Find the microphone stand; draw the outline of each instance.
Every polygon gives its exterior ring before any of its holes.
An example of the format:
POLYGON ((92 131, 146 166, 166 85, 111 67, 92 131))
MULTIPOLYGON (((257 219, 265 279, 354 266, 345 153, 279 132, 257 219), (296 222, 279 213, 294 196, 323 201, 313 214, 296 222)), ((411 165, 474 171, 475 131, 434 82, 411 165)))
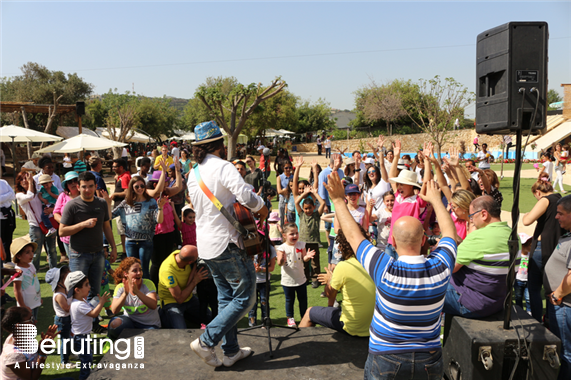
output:
MULTIPOLYGON (((271 260, 271 252, 269 236, 268 224, 266 220, 263 226, 264 237, 265 261, 265 277, 266 281, 265 284, 266 304, 264 305, 266 317, 262 320, 261 324, 255 326, 242 329, 237 332, 239 333, 255 329, 265 328, 267 330, 267 334, 270 358, 273 358, 273 353, 271 339, 271 333, 270 331, 272 327, 276 327, 295 330, 295 331, 299 331, 299 327, 293 327, 273 324, 273 323, 270 317, 270 309, 269 305, 270 295, 270 282, 269 263, 271 260)), ((265 162, 263 174, 263 183, 261 196, 265 203, 267 198, 266 193, 266 189, 269 184, 267 180, 270 164, 270 159, 269 154, 265 156, 265 162)))

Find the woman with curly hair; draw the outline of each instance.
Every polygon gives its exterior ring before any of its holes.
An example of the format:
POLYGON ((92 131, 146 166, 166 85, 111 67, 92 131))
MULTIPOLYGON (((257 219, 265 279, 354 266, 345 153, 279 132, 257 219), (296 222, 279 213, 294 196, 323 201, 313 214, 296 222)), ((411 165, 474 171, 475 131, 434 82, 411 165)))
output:
POLYGON ((143 273, 140 260, 134 257, 128 257, 123 259, 113 275, 116 285, 113 301, 111 305, 111 310, 115 315, 123 308, 123 315, 115 317, 110 320, 108 331, 108 336, 115 340, 125 328, 150 329, 160 329, 161 323, 157 303, 157 292, 154 283, 148 279, 143 279, 143 273))

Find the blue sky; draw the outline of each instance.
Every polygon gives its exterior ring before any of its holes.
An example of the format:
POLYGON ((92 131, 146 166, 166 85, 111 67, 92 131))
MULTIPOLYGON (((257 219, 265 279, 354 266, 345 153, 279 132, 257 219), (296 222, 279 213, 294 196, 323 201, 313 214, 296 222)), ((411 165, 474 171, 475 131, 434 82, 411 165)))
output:
MULTIPOLYGON (((476 36, 487 29, 512 21, 546 21, 549 25, 549 86, 562 94, 560 83, 571 83, 571 2, 312 2, 209 2, 23 2, 1 1, 0 76, 18 75, 20 66, 29 61, 41 63, 50 69, 76 73, 94 86, 97 94, 116 88, 121 92, 134 88, 137 93, 152 96, 192 97, 197 87, 209 76, 233 76, 243 83, 260 82, 267 84, 278 75, 288 82, 289 90, 302 98, 314 101, 322 97, 335 108, 350 109, 354 107, 354 91, 374 80, 381 83, 395 79, 428 79, 437 75, 454 78, 475 92, 475 66, 476 36)), ((473 106, 466 113, 473 117, 473 106)))

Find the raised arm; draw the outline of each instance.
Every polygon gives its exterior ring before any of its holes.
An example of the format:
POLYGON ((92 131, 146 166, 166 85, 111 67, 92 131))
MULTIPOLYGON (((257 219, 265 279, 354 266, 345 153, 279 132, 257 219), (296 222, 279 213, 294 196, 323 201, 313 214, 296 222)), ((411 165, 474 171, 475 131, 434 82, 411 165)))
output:
POLYGON ((471 188, 469 184, 468 179, 464 174, 462 170, 459 165, 459 152, 457 148, 452 147, 450 150, 450 158, 444 158, 444 161, 448 163, 450 167, 452 172, 454 172, 458 179, 460 183, 462 188, 471 191, 471 188))
MULTIPOLYGON (((451 189, 447 186, 447 182, 442 171, 440 164, 437 159, 433 156, 430 156, 430 164, 434 164, 434 168, 436 176, 437 183, 438 183, 442 192, 450 203, 452 196, 451 189)), ((425 172, 427 169, 426 164, 425 166, 425 172)), ((432 168, 429 165, 428 169, 432 168)))
POLYGON ((304 159, 302 155, 301 155, 296 158, 296 168, 294 172, 293 181, 293 192, 295 198, 299 195, 298 190, 299 173, 304 162, 304 159))
POLYGON ((422 187, 420 191, 421 194, 426 194, 426 186, 428 182, 432 179, 430 159, 429 157, 431 157, 433 152, 433 146, 431 142, 429 142, 424 144, 423 152, 424 156, 424 164, 425 168, 424 172, 423 183, 422 187))
MULTIPOLYGON (((393 149, 394 155, 393 162, 391 166, 389 174, 389 178, 392 178, 397 177, 398 173, 398 162, 400 158, 401 148, 401 144, 400 140, 396 140, 393 144, 393 149)), ((397 187, 396 183, 391 183, 391 186, 396 195, 397 192, 397 187)))
POLYGON ((426 194, 420 194, 420 196, 424 201, 429 202, 432 206, 434 212, 439 223, 440 228, 442 233, 442 237, 447 237, 455 239, 456 235, 456 228, 449 213, 447 211, 442 202, 440 190, 438 188, 437 184, 431 179, 426 185, 426 194))

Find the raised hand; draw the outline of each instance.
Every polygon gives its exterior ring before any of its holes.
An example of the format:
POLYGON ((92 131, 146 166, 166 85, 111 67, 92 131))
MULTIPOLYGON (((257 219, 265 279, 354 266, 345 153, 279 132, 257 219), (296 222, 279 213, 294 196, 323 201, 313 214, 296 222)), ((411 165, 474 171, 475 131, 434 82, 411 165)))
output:
POLYGON ((309 249, 306 252, 306 253, 305 257, 312 258, 315 256, 316 252, 315 250, 309 249))
POLYGON ((295 162, 296 167, 301 167, 304 163, 304 159, 302 155, 301 155, 297 157, 296 158, 296 164, 295 162))
POLYGON ((313 168, 317 167, 318 163, 316 159, 313 159, 311 163, 312 168, 313 168))
POLYGON ((449 152, 450 154, 450 158, 447 158, 449 165, 455 167, 459 165, 459 151, 457 148, 453 147, 452 147, 449 152))
POLYGON ((332 201, 339 200, 345 200, 345 190, 340 178, 337 172, 333 172, 328 175, 328 183, 323 182, 323 184, 327 190, 332 201))
POLYGON ((430 181, 426 183, 426 196, 419 192, 419 195, 423 200, 432 204, 439 203, 437 202, 442 202, 441 193, 440 188, 439 190, 438 186, 434 180, 430 180, 430 181))
POLYGON ((433 146, 432 142, 425 142, 424 145, 423 150, 423 154, 427 157, 432 160, 433 152, 433 146))
POLYGON ((392 143, 394 155, 395 157, 399 157, 401 152, 401 142, 400 140, 396 140, 392 143))
POLYGON ((341 154, 336 154, 334 158, 334 169, 337 170, 341 167, 342 161, 342 159, 341 154))
POLYGON ((100 295, 100 303, 103 304, 107 303, 107 302, 111 297, 111 296, 110 292, 106 291, 103 295, 100 295))
POLYGON ((161 157, 159 163, 160 166, 162 171, 167 172, 167 166, 165 161, 163 157, 161 157))
POLYGON ((386 141, 385 136, 381 135, 379 135, 377 142, 377 146, 380 148, 382 148, 385 142, 386 141))
POLYGON ((103 198, 107 203, 111 203, 111 199, 109 196, 108 192, 104 189, 99 189, 101 190, 97 190, 97 193, 98 197, 103 198))

